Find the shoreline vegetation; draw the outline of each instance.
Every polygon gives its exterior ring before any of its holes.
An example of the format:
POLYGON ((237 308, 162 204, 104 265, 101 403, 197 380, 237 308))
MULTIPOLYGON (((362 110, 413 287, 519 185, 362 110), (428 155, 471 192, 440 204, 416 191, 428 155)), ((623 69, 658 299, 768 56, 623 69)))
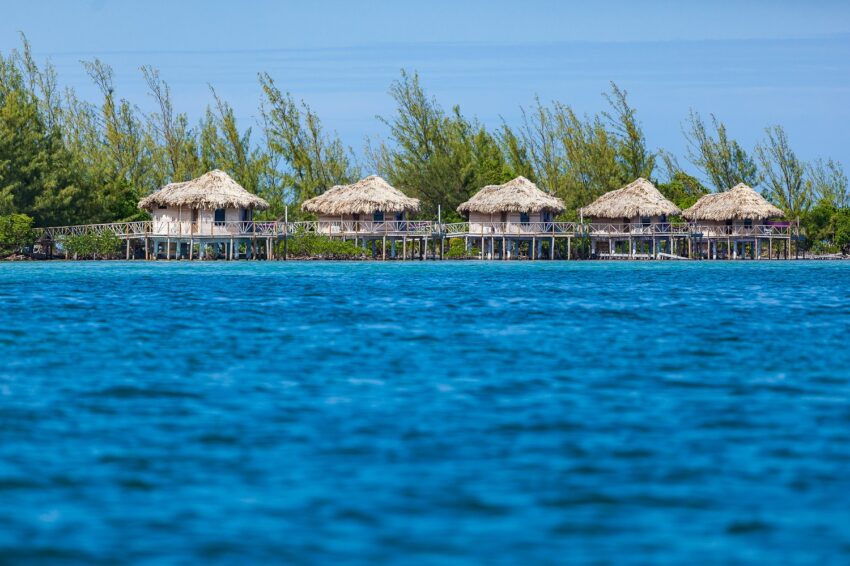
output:
MULTIPOLYGON (((198 123, 174 105, 170 87, 153 66, 140 68, 154 106, 148 111, 122 97, 110 66, 99 58, 80 63, 100 94, 99 100, 83 100, 70 88, 64 88, 49 61, 37 62, 24 35, 19 49, 0 54, 0 258, 38 256, 37 230, 42 227, 149 221, 152 215, 137 204, 165 186, 182 183, 214 169, 225 171, 248 192, 269 204, 252 219, 258 221, 312 221, 317 215, 301 207, 336 186, 350 184, 368 173, 378 174, 405 195, 421 203, 409 220, 464 221, 457 208, 482 189, 522 176, 565 205, 553 221, 579 222, 581 208, 639 178, 649 179, 674 206, 684 211, 706 195, 723 193, 741 183, 751 186, 798 228, 794 254, 803 257, 839 258, 850 254, 850 189, 842 164, 828 158, 805 162, 797 156, 783 127, 767 126, 761 141, 752 148, 743 148, 720 118, 692 110, 681 123, 688 150, 682 157, 651 145, 625 90, 613 83, 602 97, 604 108, 593 115, 579 115, 567 102, 535 100, 523 108, 520 123, 486 126, 454 105, 448 111, 427 93, 417 73, 405 70, 388 86, 395 110, 378 118, 387 133, 380 139, 367 139, 359 152, 345 145, 307 104, 284 90, 268 73, 257 73, 262 102, 254 124, 238 123, 233 108, 211 86, 209 104, 198 123)), ((368 255, 349 242, 318 238, 290 242, 289 257, 346 258, 368 255)), ((127 257, 116 238, 101 234, 82 234, 68 241, 77 258, 127 257)), ((470 257, 470 251, 449 248, 444 257, 470 257)))

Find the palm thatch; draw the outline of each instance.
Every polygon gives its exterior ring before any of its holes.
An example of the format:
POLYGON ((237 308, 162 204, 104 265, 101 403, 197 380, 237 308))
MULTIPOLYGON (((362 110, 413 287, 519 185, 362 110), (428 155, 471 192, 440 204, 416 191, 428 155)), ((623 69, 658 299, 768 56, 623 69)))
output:
POLYGON ((760 220, 777 217, 784 217, 784 212, 770 203, 753 189, 742 183, 727 191, 709 194, 702 197, 692 206, 683 212, 683 217, 691 221, 700 220, 716 221, 737 220, 760 220))
POLYGON ((662 195, 651 182, 643 178, 639 178, 622 188, 605 193, 589 205, 580 210, 584 217, 616 219, 652 216, 677 215, 682 212, 676 205, 662 195))
POLYGON ((408 197, 380 177, 372 175, 350 185, 338 185, 331 188, 322 194, 306 201, 302 205, 302 210, 314 213, 333 216, 360 214, 371 214, 377 211, 382 212, 418 212, 420 200, 408 197))
POLYGON ((473 212, 488 214, 494 214, 504 212, 521 212, 536 213, 545 211, 559 214, 565 210, 565 205, 561 199, 550 195, 539 189, 533 182, 521 176, 501 185, 489 185, 482 188, 472 198, 458 206, 457 211, 463 214, 473 212))
POLYGON ((176 207, 184 206, 193 208, 212 209, 232 208, 243 209, 268 209, 269 205, 265 200, 249 192, 235 181, 226 173, 220 170, 214 170, 188 182, 171 183, 141 200, 138 207, 150 211, 161 206, 176 207))

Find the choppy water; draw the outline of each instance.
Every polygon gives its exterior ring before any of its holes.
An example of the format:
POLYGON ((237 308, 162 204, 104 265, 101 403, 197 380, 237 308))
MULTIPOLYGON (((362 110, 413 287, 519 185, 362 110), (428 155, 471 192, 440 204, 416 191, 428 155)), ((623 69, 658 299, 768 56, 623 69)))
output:
POLYGON ((117 561, 363 563, 729 562, 848 562, 850 549, 850 263, 351 263, 65 263, 0 265, 0 561, 113 562, 117 561))

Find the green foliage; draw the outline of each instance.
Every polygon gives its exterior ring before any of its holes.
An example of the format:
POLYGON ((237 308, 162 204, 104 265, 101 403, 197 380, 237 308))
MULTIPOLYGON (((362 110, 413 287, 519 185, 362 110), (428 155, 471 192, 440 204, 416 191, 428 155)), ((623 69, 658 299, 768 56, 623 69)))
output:
POLYGON ((385 175, 390 183, 420 200, 423 217, 436 217, 438 205, 442 207, 443 219, 447 221, 458 220, 455 209, 484 185, 504 182, 515 176, 506 160, 498 139, 475 120, 467 119, 456 106, 451 113, 446 113, 435 100, 426 94, 417 75, 402 71, 401 78, 391 85, 390 94, 396 103, 396 113, 391 117, 378 118, 389 128, 391 144, 381 143, 367 150, 369 159, 375 170, 385 175))
POLYGON ((698 113, 690 111, 685 136, 689 144, 688 156, 692 163, 697 166, 717 191, 726 191, 741 182, 756 188, 761 179, 754 161, 735 140, 729 138, 725 125, 712 114, 711 119, 715 134, 709 132, 704 122, 698 113))
POLYGON ((115 257, 120 250, 121 242, 120 238, 111 232, 103 232, 98 234, 91 232, 87 232, 83 234, 67 236, 63 242, 63 248, 78 259, 107 259, 115 257))
POLYGON ((614 135, 616 140, 617 160, 622 170, 622 177, 633 180, 639 177, 650 178, 654 169, 656 158, 656 154, 648 150, 642 128, 636 117, 636 109, 628 104, 627 92, 611 82, 611 94, 604 95, 609 104, 611 110, 602 114, 608 121, 610 130, 614 135))
POLYGON ((449 259, 459 259, 466 258, 467 254, 464 241, 461 239, 454 238, 454 239, 449 240, 449 246, 445 253, 445 257, 449 259))
POLYGON ((27 215, 21 214, 11 214, 9 215, 0 216, 0 252, 4 255, 21 251, 25 248, 33 245, 35 241, 35 234, 33 230, 33 219, 27 215))
POLYGON ((840 163, 830 159, 825 162, 821 159, 817 159, 809 168, 809 172, 812 186, 813 197, 819 201, 826 201, 839 208, 850 208, 850 188, 848 188, 848 179, 842 168, 840 163))
MULTIPOLYGON (((301 233, 288 238, 286 245, 288 257, 302 258, 347 259, 361 258, 367 254, 362 247, 355 246, 352 241, 344 241, 313 233, 301 233)), ((284 242, 277 242, 276 255, 282 256, 284 252, 284 242)))
POLYGON ((791 148, 784 129, 780 126, 775 126, 766 129, 767 138, 763 143, 758 145, 756 150, 765 176, 767 194, 791 219, 797 219, 810 208, 812 202, 811 193, 811 183, 805 180, 806 168, 803 162, 799 160, 791 148))
POLYGON ((693 205, 701 197, 709 193, 708 189, 694 177, 682 171, 676 171, 667 183, 659 183, 657 186, 660 192, 667 198, 683 210, 693 205))
POLYGON ((827 199, 823 199, 804 214, 801 220, 801 228, 806 237, 806 246, 815 253, 833 253, 842 252, 846 254, 850 253, 850 208, 838 208, 827 199))
MULTIPOLYGON (((269 74, 263 72, 259 79, 265 98, 261 111, 271 167, 278 164, 283 171, 273 173, 265 191, 257 191, 269 200, 278 216, 282 215, 284 204, 299 204, 308 199, 318 195, 335 185, 354 181, 361 174, 350 156, 351 151, 346 149, 338 137, 325 134, 319 118, 305 102, 297 103, 290 94, 281 92, 269 74)), ((292 210, 297 218, 300 209, 296 206, 292 210)))

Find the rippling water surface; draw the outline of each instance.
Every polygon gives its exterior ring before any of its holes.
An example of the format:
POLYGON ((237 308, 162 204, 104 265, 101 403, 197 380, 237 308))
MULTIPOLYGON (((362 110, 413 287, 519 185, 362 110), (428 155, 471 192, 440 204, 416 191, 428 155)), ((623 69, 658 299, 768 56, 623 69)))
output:
POLYGON ((283 561, 292 563, 393 562, 553 563, 590 561, 687 562, 846 562, 850 554, 850 263, 350 263, 70 263, 0 264, 0 561, 46 560, 113 563, 117 560, 199 562, 283 561))

